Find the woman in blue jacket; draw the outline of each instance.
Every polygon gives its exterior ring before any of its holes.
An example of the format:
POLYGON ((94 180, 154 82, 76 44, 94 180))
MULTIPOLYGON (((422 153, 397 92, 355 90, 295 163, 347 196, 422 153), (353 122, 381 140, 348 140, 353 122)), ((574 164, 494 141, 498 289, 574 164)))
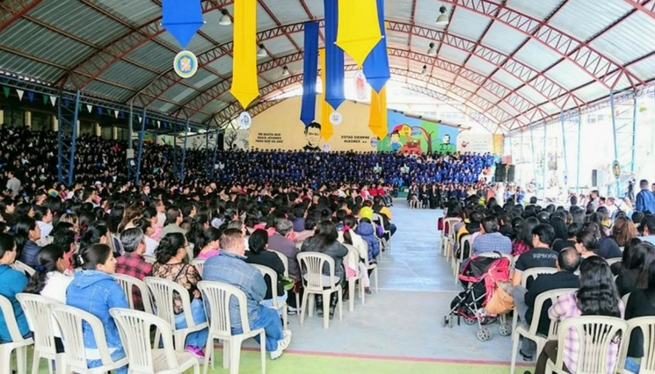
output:
MULTIPOLYGON (((112 308, 130 308, 121 288, 111 275, 115 272, 116 260, 110 247, 105 244, 94 244, 83 249, 74 257, 74 261, 81 271, 76 272, 74 279, 68 287, 66 294, 66 304, 75 307, 90 313, 99 318, 103 326, 111 358, 116 361, 126 356, 116 324, 108 311, 112 308)), ((91 330, 84 325, 83 336, 87 357, 87 363, 90 368, 101 366, 102 364, 95 339, 91 330)), ((115 371, 120 374, 127 373, 127 366, 115 371)))
POLYGON ((355 230, 355 233, 361 236, 368 245, 368 253, 369 261, 374 261, 380 252, 380 245, 378 237, 376 235, 374 227, 372 224, 370 219, 366 218, 361 218, 355 230))
MULTIPOLYGON (((26 318, 20 305, 15 295, 22 292, 28 281, 28 279, 25 274, 10 267, 15 261, 17 254, 15 242, 12 236, 4 233, 0 233, 0 294, 6 298, 11 302, 21 335, 26 338, 31 335, 26 318)), ((0 343, 12 341, 7 326, 5 317, 0 311, 0 343)))

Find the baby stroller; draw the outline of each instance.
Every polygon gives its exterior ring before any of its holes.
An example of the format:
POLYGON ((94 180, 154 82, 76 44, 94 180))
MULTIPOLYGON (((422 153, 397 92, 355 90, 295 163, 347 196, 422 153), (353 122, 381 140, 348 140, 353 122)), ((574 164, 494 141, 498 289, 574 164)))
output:
MULTIPOLYGON (((496 256, 480 255, 471 257, 465 264, 459 278, 465 290, 456 296, 451 303, 451 311, 442 319, 442 326, 453 327, 456 318, 459 326, 460 319, 464 319, 464 323, 468 325, 478 324, 477 338, 481 341, 487 341, 493 336, 486 325, 494 320, 496 316, 486 314, 483 309, 496 290, 498 281, 508 281, 510 270, 510 260, 496 252, 496 256)), ((511 332, 511 324, 507 322, 505 315, 500 315, 500 321, 499 332, 501 336, 509 336, 511 332)))

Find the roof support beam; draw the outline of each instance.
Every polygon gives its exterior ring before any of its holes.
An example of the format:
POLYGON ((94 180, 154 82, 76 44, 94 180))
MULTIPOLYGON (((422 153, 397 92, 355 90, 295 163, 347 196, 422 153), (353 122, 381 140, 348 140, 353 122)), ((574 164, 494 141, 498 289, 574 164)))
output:
POLYGON ((652 18, 655 19, 655 1, 653 0, 623 0, 626 2, 630 4, 637 9, 652 18))
POLYGON ((4 31, 8 27, 14 22, 16 21, 40 4, 44 0, 7 0, 0 3, 0 32, 4 31))

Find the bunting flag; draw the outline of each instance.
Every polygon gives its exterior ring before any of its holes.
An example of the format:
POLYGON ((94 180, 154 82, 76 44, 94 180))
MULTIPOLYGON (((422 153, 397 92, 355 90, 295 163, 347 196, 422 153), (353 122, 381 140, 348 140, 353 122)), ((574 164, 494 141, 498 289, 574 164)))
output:
POLYGON ((369 85, 377 92, 379 92, 390 78, 390 72, 387 48, 385 20, 384 5, 384 0, 377 0, 378 20, 380 30, 382 38, 368 56, 364 62, 363 71, 369 85))
POLYGON ((321 137, 327 141, 333 134, 333 126, 329 119, 330 115, 333 110, 329 103, 326 100, 325 94, 326 92, 326 51, 322 47, 319 51, 319 55, 321 70, 322 92, 320 96, 321 108, 321 137))
POLYGON ((142 121, 142 117, 140 116, 138 116, 138 122, 141 123, 142 121))
POLYGON ((180 44, 184 50, 195 34, 203 24, 201 4, 201 0, 164 0, 162 4, 162 25, 180 44))
POLYGON ((49 96, 45 94, 42 95, 43 104, 46 105, 47 105, 47 104, 49 100, 49 96))
POLYGON ((318 46, 319 22, 306 22, 304 29, 304 58, 303 81, 303 90, 301 111, 300 118, 303 123, 307 126, 315 119, 316 105, 316 87, 318 63, 318 46))
POLYGON ((97 111, 100 116, 104 115, 103 114, 103 108, 101 107, 97 107, 97 111))
POLYGON ((376 0, 339 0, 338 9, 338 33, 336 43, 340 48, 351 56, 361 68, 366 58, 373 49, 378 43, 382 37, 378 20, 378 14, 376 0))
POLYGON ((344 82, 344 57, 343 50, 336 45, 338 21, 338 0, 324 0, 325 28, 326 64, 324 68, 326 71, 325 90, 325 100, 336 110, 342 104, 345 99, 344 82))
POLYGON ((28 100, 31 102, 33 102, 35 95, 35 93, 30 91, 28 91, 27 94, 28 100))
POLYGON ((387 106, 386 87, 383 87, 378 94, 374 89, 371 89, 371 98, 369 122, 369 127, 374 135, 378 137, 380 140, 384 139, 387 134, 387 106))
POLYGON ((93 106, 89 104, 86 105, 86 106, 89 113, 91 113, 93 108, 93 106))
POLYGON ((22 100, 24 94, 24 91, 19 89, 16 90, 19 98, 19 101, 23 101, 22 100))
POLYGON ((256 49, 257 45, 256 40, 256 28, 257 2, 252 0, 234 0, 233 63, 233 79, 231 89, 231 93, 239 102, 244 109, 259 95, 257 62, 256 49))
POLYGON ((10 94, 10 87, 6 86, 3 86, 3 93, 7 99, 10 94))
POLYGON ((56 96, 52 95, 50 95, 49 98, 52 105, 53 106, 55 106, 57 98, 56 96))

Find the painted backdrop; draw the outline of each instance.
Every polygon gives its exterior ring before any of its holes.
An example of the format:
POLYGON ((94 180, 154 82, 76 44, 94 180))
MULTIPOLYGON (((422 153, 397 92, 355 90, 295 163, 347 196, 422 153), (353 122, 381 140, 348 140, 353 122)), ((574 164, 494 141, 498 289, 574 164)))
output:
MULTIPOLYGON (((298 150, 307 149, 327 151, 355 151, 359 152, 384 151, 441 152, 455 152, 458 132, 457 128, 409 117, 391 110, 388 112, 387 135, 381 140, 374 136, 368 126, 370 105, 346 100, 338 109, 342 121, 332 124, 333 134, 327 141, 320 136, 320 129, 305 126, 299 119, 301 97, 292 97, 266 110, 253 118, 249 136, 249 146, 251 150, 298 150)), ((321 106, 317 99, 316 122, 321 120, 321 106)))

